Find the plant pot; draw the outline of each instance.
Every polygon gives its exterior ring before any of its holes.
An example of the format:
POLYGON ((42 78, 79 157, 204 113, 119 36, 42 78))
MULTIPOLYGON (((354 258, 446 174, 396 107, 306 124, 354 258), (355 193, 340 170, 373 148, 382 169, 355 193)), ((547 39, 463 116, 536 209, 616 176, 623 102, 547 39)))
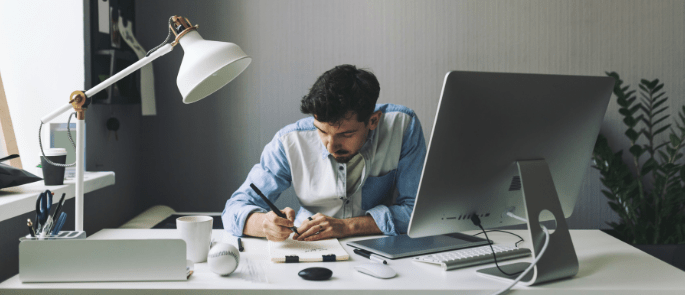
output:
MULTIPOLYGON (((685 271, 685 244, 633 244, 627 243, 632 246, 648 254, 673 266, 685 271)), ((601 230, 604 232, 620 240, 621 240, 616 234, 614 230, 601 230)))

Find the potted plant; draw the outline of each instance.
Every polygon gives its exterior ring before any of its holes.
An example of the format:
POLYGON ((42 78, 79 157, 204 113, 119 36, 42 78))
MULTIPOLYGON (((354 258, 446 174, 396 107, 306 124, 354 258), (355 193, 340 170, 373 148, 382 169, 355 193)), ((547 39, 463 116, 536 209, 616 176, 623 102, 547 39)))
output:
POLYGON ((615 152, 611 149, 606 138, 600 133, 593 152, 594 167, 600 171, 601 181, 605 188, 601 191, 609 200, 610 208, 620 216, 620 222, 609 222, 613 230, 607 231, 609 234, 675 266, 685 270, 685 168, 682 149, 685 145, 685 105, 678 113, 674 126, 667 121, 670 115, 666 114, 668 98, 663 90, 664 84, 657 79, 650 81, 642 79, 639 85, 639 91, 631 90, 629 86, 624 86, 617 72, 606 73, 617 81, 612 92, 616 95, 620 113, 627 128, 625 134, 630 142, 628 163, 623 161, 623 150, 615 152))

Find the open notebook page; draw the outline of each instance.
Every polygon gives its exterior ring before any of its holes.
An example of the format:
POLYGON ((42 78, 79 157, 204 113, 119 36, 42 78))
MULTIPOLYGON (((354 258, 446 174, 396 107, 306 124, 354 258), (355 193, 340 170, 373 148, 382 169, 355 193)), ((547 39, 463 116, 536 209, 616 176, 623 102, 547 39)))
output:
POLYGON ((323 261, 323 256, 333 254, 335 255, 335 260, 349 260, 349 256, 337 238, 317 241, 299 241, 289 238, 282 242, 277 242, 269 241, 269 251, 272 262, 286 262, 286 256, 297 256, 299 262, 312 262, 323 261))

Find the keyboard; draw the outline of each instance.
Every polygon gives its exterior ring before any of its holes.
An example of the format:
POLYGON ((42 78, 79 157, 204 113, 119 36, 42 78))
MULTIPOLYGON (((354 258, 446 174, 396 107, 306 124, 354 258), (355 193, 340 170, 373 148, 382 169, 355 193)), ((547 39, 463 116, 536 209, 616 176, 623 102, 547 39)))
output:
MULTIPOLYGON (((461 249, 412 257, 412 260, 422 262, 441 265, 444 270, 449 270, 490 263, 494 262, 492 251, 489 245, 476 247, 461 249)), ((517 258, 526 257, 531 255, 530 249, 526 248, 511 247, 496 245, 492 245, 498 262, 517 258)))

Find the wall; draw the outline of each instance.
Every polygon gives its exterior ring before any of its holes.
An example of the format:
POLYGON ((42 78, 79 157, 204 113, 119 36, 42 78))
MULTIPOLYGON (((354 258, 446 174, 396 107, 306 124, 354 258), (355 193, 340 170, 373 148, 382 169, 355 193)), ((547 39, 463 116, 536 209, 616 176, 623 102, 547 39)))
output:
MULTIPOLYGON (((39 148, 37 135, 41 117, 66 104, 72 91, 84 89, 84 2, 76 0, 64 1, 0 1, 0 18, 8 29, 0 31, 0 68, 24 169, 37 174, 39 159, 39 148)), ((86 155, 86 171, 115 171, 117 184, 86 194, 84 206, 84 229, 89 235, 103 228, 116 228, 143 211, 142 184, 139 173, 142 154, 138 152, 140 137, 137 125, 140 117, 140 105, 122 106, 92 105, 87 112, 86 155), (105 122, 111 116, 117 116, 121 122, 118 141, 106 131, 105 122)), ((25 214, 0 222, 0 282, 18 273, 18 238, 27 234, 26 219, 35 217, 35 213, 30 212, 25 214)), ((74 230, 74 202, 71 198, 64 206, 64 210, 70 217, 64 226, 66 230, 74 230)), ((49 148, 49 127, 43 126, 42 135, 44 146, 49 148)), ((64 114, 51 122, 66 123, 68 114, 64 114)), ((6 193, 0 190, 0 198, 6 193)))
MULTIPOLYGON (((319 74, 339 64, 348 63, 371 69, 377 75, 382 87, 379 102, 399 103, 413 108, 420 117, 426 135, 430 134, 444 75, 451 70, 590 75, 604 75, 606 71, 618 71, 627 83, 634 85, 642 78, 658 78, 665 82, 672 111, 682 104, 685 91, 684 29, 685 2, 678 1, 311 1, 137 1, 139 41, 147 48, 155 47, 167 33, 166 21, 170 15, 180 14, 201 25, 199 31, 206 39, 235 42, 254 59, 252 65, 240 76, 226 87, 206 99, 191 105, 183 105, 174 81, 182 54, 174 52, 155 65, 158 99, 158 117, 143 119, 144 147, 146 192, 155 202, 169 205, 179 211, 221 211, 227 198, 244 180, 247 173, 258 160, 263 147, 281 127, 303 117, 298 111, 299 101, 319 74)), ((607 228, 605 222, 616 218, 602 195, 598 172, 589 168, 574 215, 568 220, 571 228, 607 228)), ((626 147, 617 104, 612 100, 601 130, 616 145, 626 147)), ((291 192, 279 204, 293 205, 291 192)))

